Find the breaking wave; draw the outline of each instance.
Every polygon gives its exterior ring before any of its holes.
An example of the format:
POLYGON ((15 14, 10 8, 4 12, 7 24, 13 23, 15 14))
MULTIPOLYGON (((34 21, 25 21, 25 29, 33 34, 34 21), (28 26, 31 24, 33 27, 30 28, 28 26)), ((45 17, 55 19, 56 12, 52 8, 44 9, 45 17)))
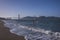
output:
POLYGON ((17 21, 7 20, 8 21, 4 20, 5 24, 4 25, 10 29, 10 32, 16 34, 20 36, 24 36, 26 40, 60 40, 60 32, 53 32, 50 30, 46 30, 39 28, 30 27, 21 25, 22 24, 15 22, 17 21))

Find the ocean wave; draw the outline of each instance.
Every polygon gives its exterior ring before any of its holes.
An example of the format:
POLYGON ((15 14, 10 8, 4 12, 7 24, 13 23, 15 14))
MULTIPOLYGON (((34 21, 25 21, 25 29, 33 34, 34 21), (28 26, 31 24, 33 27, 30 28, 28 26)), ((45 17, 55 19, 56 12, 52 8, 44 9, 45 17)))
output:
POLYGON ((21 24, 14 22, 16 21, 12 21, 8 20, 10 21, 3 21, 6 23, 4 25, 9 28, 10 28, 10 32, 16 34, 16 35, 25 36, 25 39, 28 40, 60 40, 60 33, 58 32, 53 32, 49 30, 43 30, 45 29, 31 27, 20 25, 21 24))

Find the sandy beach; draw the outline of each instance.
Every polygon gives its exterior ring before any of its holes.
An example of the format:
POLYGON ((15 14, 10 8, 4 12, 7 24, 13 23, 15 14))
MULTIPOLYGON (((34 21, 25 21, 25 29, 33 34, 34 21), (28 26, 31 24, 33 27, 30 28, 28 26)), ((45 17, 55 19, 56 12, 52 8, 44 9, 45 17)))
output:
POLYGON ((0 19, 0 40, 25 40, 23 36, 19 36, 15 34, 10 33, 9 29, 5 27, 4 28, 4 24, 0 19))

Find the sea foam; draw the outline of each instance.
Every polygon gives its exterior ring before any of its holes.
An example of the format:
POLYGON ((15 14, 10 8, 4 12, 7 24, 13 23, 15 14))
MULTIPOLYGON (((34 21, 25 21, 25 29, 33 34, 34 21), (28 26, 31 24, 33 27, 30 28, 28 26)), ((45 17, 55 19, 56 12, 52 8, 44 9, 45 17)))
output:
POLYGON ((53 32, 49 30, 45 30, 40 28, 36 28, 32 27, 24 26, 20 24, 15 21, 7 20, 9 21, 4 20, 5 24, 4 25, 10 29, 10 32, 20 36, 24 36, 26 40, 53 40, 57 39, 55 40, 60 40, 60 33, 58 32, 53 32))

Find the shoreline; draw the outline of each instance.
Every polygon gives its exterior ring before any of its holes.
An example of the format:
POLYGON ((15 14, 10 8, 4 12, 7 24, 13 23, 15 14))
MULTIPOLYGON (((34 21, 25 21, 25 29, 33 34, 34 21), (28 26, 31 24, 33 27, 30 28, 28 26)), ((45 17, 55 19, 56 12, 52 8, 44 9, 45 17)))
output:
POLYGON ((19 36, 15 34, 11 33, 10 34, 9 28, 8 28, 4 26, 4 22, 0 20, 0 40, 25 40, 23 36, 19 36))

